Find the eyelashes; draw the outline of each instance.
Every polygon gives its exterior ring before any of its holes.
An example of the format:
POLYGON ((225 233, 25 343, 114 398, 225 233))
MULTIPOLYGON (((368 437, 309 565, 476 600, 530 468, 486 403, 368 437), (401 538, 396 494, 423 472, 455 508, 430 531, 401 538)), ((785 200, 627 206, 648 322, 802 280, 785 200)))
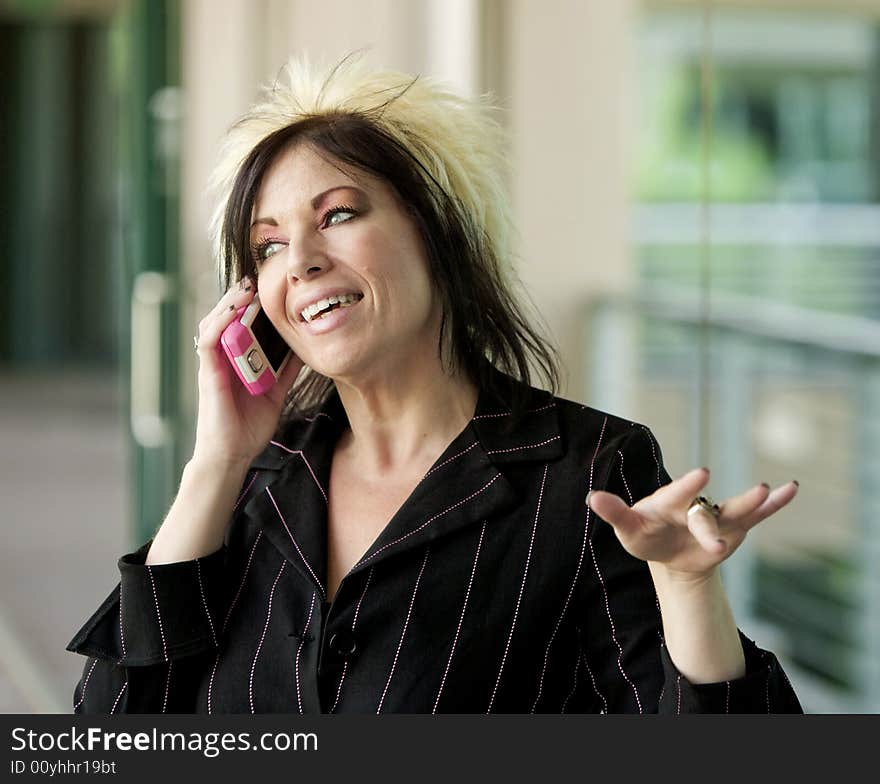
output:
POLYGON ((339 222, 331 223, 332 218, 340 214, 350 213, 353 217, 358 215, 358 211, 353 208, 353 207, 345 205, 338 205, 329 209, 322 217, 321 224, 321 228, 326 228, 330 226, 345 222, 351 218, 339 222))
MULTIPOLYGON (((359 215, 359 211, 348 205, 337 205, 327 210, 322 216, 319 225, 319 229, 326 229, 346 222, 359 215), (347 214, 351 216, 342 220, 334 220, 335 216, 347 214)), ((265 237, 250 246, 253 263, 258 266, 279 251, 278 250, 268 253, 269 249, 276 245, 283 247, 287 243, 280 239, 272 237, 265 237)))
POLYGON ((284 244, 282 241, 271 238, 265 238, 256 243, 251 245, 251 254, 254 264, 258 267, 263 262, 267 260, 274 252, 267 255, 266 251, 272 246, 277 245, 281 246, 284 244))

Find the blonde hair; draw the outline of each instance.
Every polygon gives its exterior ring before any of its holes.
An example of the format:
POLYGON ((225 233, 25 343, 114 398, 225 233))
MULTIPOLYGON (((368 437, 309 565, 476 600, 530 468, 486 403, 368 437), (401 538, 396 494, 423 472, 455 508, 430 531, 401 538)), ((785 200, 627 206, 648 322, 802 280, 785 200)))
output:
POLYGON ((229 129, 221 149, 220 158, 210 181, 217 202, 211 221, 211 236, 216 259, 221 264, 221 236, 226 208, 238 172, 252 150, 271 134, 306 119, 344 115, 366 116, 375 126, 407 151, 438 186, 451 196, 483 237, 488 254, 508 267, 511 261, 513 224, 508 194, 508 138, 496 116, 498 109, 487 96, 472 100, 459 96, 431 77, 413 77, 393 70, 370 70, 358 52, 352 53, 330 69, 313 65, 305 55, 291 58, 272 87, 265 87, 260 100, 229 129))

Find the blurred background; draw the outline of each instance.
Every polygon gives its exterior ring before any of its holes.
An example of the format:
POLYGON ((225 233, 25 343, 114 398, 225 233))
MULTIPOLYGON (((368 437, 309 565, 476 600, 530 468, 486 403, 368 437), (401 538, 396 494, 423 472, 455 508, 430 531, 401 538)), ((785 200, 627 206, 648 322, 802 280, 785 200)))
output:
POLYGON ((880 712, 880 13, 880 0, 692 0, 339 0, 322 6, 305 0, 0 0, 0 308, 0 494, 0 712, 67 712, 84 661, 64 646, 117 583, 116 559, 150 537, 170 504, 194 436, 196 359, 190 336, 220 294, 206 231, 211 207, 204 190, 222 134, 294 52, 332 62, 356 48, 375 64, 441 78, 467 94, 493 93, 511 133, 512 188, 519 230, 518 275, 561 350, 567 371, 563 395, 650 425, 673 475, 703 464, 713 467, 712 492, 719 499, 757 482, 801 481, 799 499, 756 530, 723 572, 740 627, 781 659, 808 713, 880 712))

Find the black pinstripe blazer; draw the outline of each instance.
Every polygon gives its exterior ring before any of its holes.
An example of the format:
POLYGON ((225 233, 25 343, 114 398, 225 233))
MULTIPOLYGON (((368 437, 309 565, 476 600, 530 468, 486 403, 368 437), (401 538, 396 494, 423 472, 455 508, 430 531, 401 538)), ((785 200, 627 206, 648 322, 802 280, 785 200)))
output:
POLYGON ((584 505, 590 489, 609 489, 632 503, 669 481, 656 440, 643 426, 536 390, 526 415, 511 429, 508 406, 496 395, 481 393, 474 418, 438 459, 366 553, 343 580, 331 605, 326 603, 326 497, 333 449, 348 419, 336 393, 316 417, 287 424, 252 466, 221 551, 193 561, 145 567, 148 544, 119 560, 121 581, 67 647, 88 657, 73 696, 76 713, 161 712, 405 712, 412 713, 645 712, 798 712, 802 709, 775 656, 741 635, 747 662, 746 676, 727 683, 691 685, 676 671, 663 646, 659 610, 647 565, 622 550, 611 528, 584 505))

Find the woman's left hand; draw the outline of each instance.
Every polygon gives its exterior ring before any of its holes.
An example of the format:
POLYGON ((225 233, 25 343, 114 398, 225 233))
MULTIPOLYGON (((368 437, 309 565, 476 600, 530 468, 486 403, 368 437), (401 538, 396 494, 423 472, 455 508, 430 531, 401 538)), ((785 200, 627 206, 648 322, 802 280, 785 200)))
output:
POLYGON ((793 481, 771 490, 768 484, 761 484, 719 503, 721 514, 716 518, 704 509, 688 515, 687 510, 709 481, 709 470, 700 467, 685 474, 629 507, 625 501, 615 494, 596 490, 588 496, 587 503, 599 516, 611 525, 624 548, 632 555, 653 564, 662 564, 671 573, 684 577, 700 578, 710 573, 739 547, 750 529, 788 504, 797 493, 798 485, 793 481))

